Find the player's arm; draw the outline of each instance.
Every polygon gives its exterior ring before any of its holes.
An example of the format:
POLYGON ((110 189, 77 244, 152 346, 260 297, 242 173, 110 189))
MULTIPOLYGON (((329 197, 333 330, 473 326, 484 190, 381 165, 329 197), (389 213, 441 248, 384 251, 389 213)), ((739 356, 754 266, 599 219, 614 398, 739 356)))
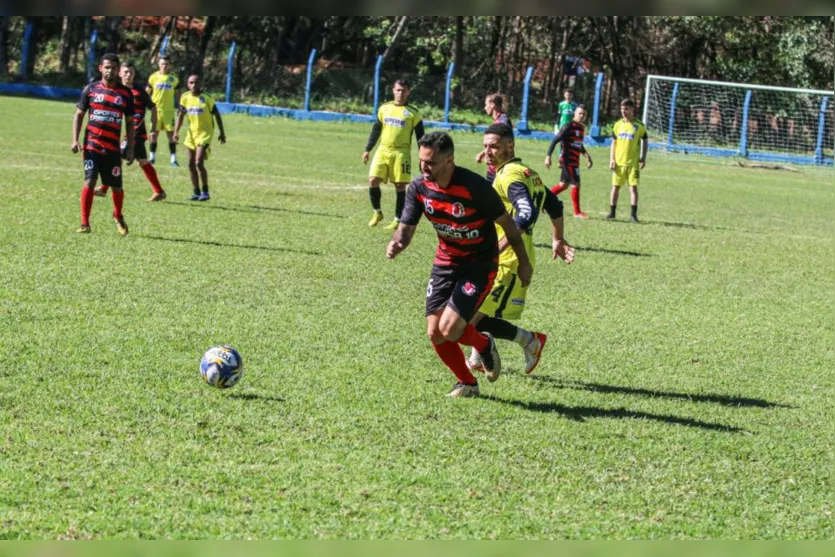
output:
POLYGON ((84 116, 87 110, 78 107, 73 117, 72 130, 71 151, 76 154, 80 149, 78 140, 84 116))
POLYGON ((613 138, 610 147, 610 159, 609 166, 610 170, 615 170, 616 165, 615 160, 615 154, 617 138, 613 133, 613 138))
POLYGON ((550 144, 545 158, 544 165, 547 169, 550 169, 552 164, 551 158, 557 144, 562 141, 570 126, 567 124, 562 126, 558 132, 554 136, 550 144))
POLYGON ((646 161, 646 157, 648 149, 648 139, 646 134, 641 137, 640 151, 639 168, 642 169, 645 167, 646 161))
MULTIPOLYGON (((515 210, 515 215, 513 219, 517 227, 523 232, 527 231, 538 219, 539 212, 530 195, 528 188, 522 182, 514 182, 508 188, 508 198, 515 210)), ((500 240, 499 245, 500 252, 507 248, 509 244, 506 237, 500 240)))
POLYGON ((375 122, 373 126, 362 157, 363 163, 367 164, 369 157, 370 152, 374 147, 380 137, 382 130, 382 123, 378 118, 375 122))
POLYGON ((414 131, 416 138, 417 142, 418 141, 422 138, 425 133, 424 125, 422 120, 419 120, 415 126, 414 131))
POLYGON ((387 247, 387 256, 389 259, 393 259, 400 253, 406 249, 411 242, 416 229, 416 225, 408 225, 400 223, 387 247))
POLYGON ((506 211, 494 221, 495 223, 503 228, 508 242, 510 246, 514 251, 518 260, 518 276, 523 286, 528 286, 531 281, 533 271, 522 237, 522 232, 517 226, 509 214, 506 211))
POLYGON ((413 181, 406 190, 406 197, 400 223, 395 231, 391 241, 387 247, 387 257, 392 260, 400 253, 407 248, 411 241, 418 223, 423 213, 423 205, 418 203, 416 197, 416 191, 418 187, 413 181))
POLYGON ((593 162, 590 153, 586 150, 584 145, 581 145, 580 148, 581 153, 584 155, 587 161, 587 169, 591 169, 593 165, 593 162))
POLYGON ((216 103, 212 109, 212 113, 217 123, 220 132, 218 138, 221 144, 225 144, 226 140, 226 137, 222 120, 221 115, 218 109, 216 103))
POLYGON ((157 137, 157 133, 158 117, 156 105, 152 103, 150 104, 151 122, 151 131, 149 134, 149 139, 152 143, 156 141, 157 137))
POLYGON ((184 107, 180 104, 180 108, 177 114, 177 117, 175 125, 175 130, 173 138, 174 143, 179 143, 179 131, 181 127, 186 113, 184 107))
POLYGON ((133 95, 129 92, 124 98, 125 105, 123 115, 123 123, 126 129, 127 144, 126 149, 126 156, 127 164, 130 165, 134 159, 135 133, 135 128, 133 116, 134 114, 134 106, 133 95))
POLYGON ((567 265, 573 261, 575 254, 574 248, 568 244, 564 237, 563 203, 556 195, 546 188, 545 193, 545 198, 543 202, 543 209, 550 218, 552 223, 552 259, 561 258, 567 265))

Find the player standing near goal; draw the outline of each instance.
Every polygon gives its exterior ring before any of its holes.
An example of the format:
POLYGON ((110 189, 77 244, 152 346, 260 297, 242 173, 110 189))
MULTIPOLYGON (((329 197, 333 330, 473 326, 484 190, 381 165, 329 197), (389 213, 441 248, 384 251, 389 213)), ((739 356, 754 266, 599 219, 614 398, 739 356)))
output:
POLYGON ((207 170, 205 166, 205 162, 210 154, 210 148, 214 133, 214 118, 217 122, 219 133, 218 139, 221 144, 225 144, 226 138, 221 116, 217 108, 213 97, 202 92, 201 78, 196 73, 188 77, 187 83, 188 91, 181 96, 180 103, 180 111, 177 117, 174 139, 175 143, 179 141, 179 131, 187 115, 188 119, 187 133, 184 144, 187 150, 190 176, 193 187, 192 201, 206 201, 210 199, 207 170), (202 180, 202 193, 199 187, 202 180))
POLYGON ((395 219, 385 228, 393 230, 397 227, 404 207, 406 187, 411 179, 411 136, 414 131, 417 141, 425 134, 422 120, 417 110, 407 103, 410 92, 410 83, 405 79, 397 79, 392 89, 394 100, 383 104, 378 110, 377 119, 372 128, 362 159, 364 164, 368 164, 370 152, 380 138, 380 144, 372 160, 369 173, 369 196, 374 213, 368 224, 371 227, 376 226, 382 219, 380 183, 394 182, 396 192, 395 219))
POLYGON ((560 129, 571 121, 578 105, 573 100, 573 92, 570 88, 563 91, 564 100, 558 104, 558 111, 559 119, 554 131, 555 135, 560 129))
MULTIPOLYGON (((134 105, 133 124, 135 132, 134 155, 153 190, 153 195, 147 200, 152 202, 161 201, 167 197, 162 188, 153 165, 149 162, 145 146, 145 141, 148 137, 145 121, 145 114, 149 106, 151 112, 152 142, 156 137, 157 113, 156 108, 145 90, 135 86, 136 68, 132 61, 126 61, 121 64, 120 75, 122 84, 130 90, 133 96, 134 105)), ((94 189, 95 196, 105 196, 108 188, 105 184, 101 184, 94 189)), ((125 155, 128 141, 124 140, 121 153, 125 155)))
MULTIPOLYGON (((506 124, 512 128, 512 124, 506 112, 507 103, 505 97, 499 93, 488 95, 485 101, 485 112, 493 119, 492 124, 506 124)), ((488 165, 486 179, 491 182, 495 179, 495 166, 488 165)), ((476 163, 482 163, 486 153, 482 150, 476 157, 476 163)))
MULTIPOLYGON (((165 55, 159 57, 158 66, 159 70, 151 75, 148 80, 147 90, 157 108, 158 116, 158 127, 153 131, 165 131, 168 136, 171 166, 175 167, 179 166, 176 159, 176 148, 177 142, 173 138, 175 117, 176 113, 175 102, 179 85, 179 80, 177 76, 170 72, 170 59, 165 55)), ((157 146, 156 137, 150 141, 150 162, 155 164, 155 157, 157 146)))
POLYGON ((571 187, 571 196, 575 218, 588 219, 587 215, 582 212, 580 205, 580 185, 579 158, 581 153, 587 158, 587 168, 591 169, 593 164, 590 154, 584 149, 584 133, 585 129, 583 122, 586 116, 586 110, 581 104, 575 110, 573 119, 562 127, 555 135, 548 149, 544 162, 545 168, 550 169, 552 164, 551 157, 557 143, 561 144, 560 159, 561 177, 559 183, 551 188, 552 192, 557 195, 571 187))
POLYGON ((433 132, 418 140, 421 176, 410 182, 401 221, 387 248, 387 257, 392 259, 409 246, 421 216, 425 215, 435 229, 439 239, 426 297, 427 333, 438 356, 459 380, 448 396, 454 397, 473 397, 479 395, 478 382, 468 368, 461 344, 473 347, 480 356, 489 381, 495 381, 501 373, 501 360, 492 335, 480 333, 469 323, 492 288, 497 269, 498 255, 496 223, 504 230, 506 239, 518 258, 518 279, 525 287, 530 283, 532 271, 521 233, 503 205, 497 193, 484 178, 469 170, 455 165, 453 140, 444 132, 433 132))
POLYGON ((120 137, 123 120, 125 125, 127 144, 125 155, 128 164, 132 163, 134 155, 133 97, 129 89, 121 85, 118 79, 119 59, 116 54, 108 53, 103 56, 99 68, 103 79, 87 85, 83 90, 73 118, 71 152, 78 153, 80 149, 78 138, 85 113, 89 113, 83 141, 83 160, 85 180, 81 195, 81 225, 77 233, 91 233, 89 220, 94 197, 94 189, 99 175, 103 184, 112 188, 113 214, 119 234, 128 235, 128 227, 122 214, 124 195, 122 187, 122 171, 120 147, 120 137))
POLYGON ((648 143, 645 125, 635 118, 635 103, 630 99, 624 99, 620 106, 623 118, 616 123, 613 129, 613 139, 610 150, 610 161, 609 166, 613 173, 610 206, 610 211, 606 218, 611 219, 615 218, 618 199, 621 186, 628 183, 630 187, 631 215, 631 221, 637 223, 638 193, 637 189, 639 182, 640 172, 645 166, 648 143))
MULTIPOLYGON (((493 185, 507 211, 523 234, 523 243, 531 265, 535 265, 535 253, 533 245, 533 229, 543 209, 552 221, 553 231, 552 237, 553 259, 559 258, 569 265, 574 259, 574 249, 564 240, 563 203, 543 183, 538 174, 516 157, 513 129, 504 124, 493 124, 485 131, 483 142, 487 163, 496 166, 496 175, 493 185)), ((498 272, 492 290, 471 322, 479 332, 490 333, 494 338, 507 340, 518 344, 522 347, 525 358, 525 374, 531 373, 538 364, 547 339, 545 334, 526 330, 509 322, 520 318, 524 310, 528 286, 522 284, 518 276, 519 259, 509 245, 503 230, 497 228, 498 238, 499 261, 498 272)), ((467 361, 469 369, 482 370, 482 363, 478 353, 474 349, 467 361)))

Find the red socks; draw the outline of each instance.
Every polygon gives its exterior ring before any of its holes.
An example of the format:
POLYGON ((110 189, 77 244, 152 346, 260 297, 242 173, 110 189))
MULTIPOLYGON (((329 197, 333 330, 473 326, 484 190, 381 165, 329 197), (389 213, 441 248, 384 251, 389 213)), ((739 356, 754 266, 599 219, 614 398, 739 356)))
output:
POLYGON ((458 343, 446 341, 441 344, 431 343, 434 349, 440 358, 458 379, 462 384, 471 385, 477 384, 477 380, 468 369, 463 351, 458 343))
POLYGON ((91 187, 82 187, 81 198, 81 224, 89 227, 89 219, 94 197, 94 189, 91 187))
POLYGON ((573 205, 574 213, 576 215, 581 213, 580 204, 580 189, 576 186, 572 186, 570 193, 573 205))
POLYGON ((458 341, 461 344, 474 347, 478 352, 484 352, 489 346, 489 340, 487 336, 477 331, 471 324, 467 324, 465 329, 458 341))
POLYGON ((559 183, 551 187, 551 191, 556 195, 558 195, 570 187, 566 184, 559 183))
POLYGON ((114 218, 122 218, 122 211, 124 195, 124 191, 122 190, 118 191, 114 190, 112 192, 112 197, 114 209, 114 213, 113 214, 114 218))
POLYGON ((158 178, 157 174, 153 165, 149 163, 142 167, 141 168, 147 179, 150 183, 154 193, 158 194, 163 192, 161 185, 158 178))

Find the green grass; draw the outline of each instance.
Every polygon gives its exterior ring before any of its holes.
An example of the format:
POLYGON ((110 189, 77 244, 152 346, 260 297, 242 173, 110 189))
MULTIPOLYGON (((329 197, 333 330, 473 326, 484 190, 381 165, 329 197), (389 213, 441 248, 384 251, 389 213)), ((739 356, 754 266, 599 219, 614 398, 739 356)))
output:
MULTIPOLYGON (((610 182, 606 150, 593 149, 597 167, 584 173, 583 205, 592 220, 567 222, 567 238, 579 248, 574 265, 554 264, 542 246, 523 325, 550 334, 545 356, 534 377, 520 375, 521 351, 513 344, 500 344, 507 373, 494 385, 483 380, 481 400, 445 399, 454 381, 425 338, 424 295, 436 239, 424 221, 411 247, 394 262, 383 256, 390 233, 368 228, 367 169, 359 162, 369 126, 225 116, 229 144, 214 146, 209 168, 213 201, 188 204, 188 170, 157 166, 170 200, 157 204, 144 203, 151 191, 137 167, 125 167, 127 239, 116 234, 109 199, 95 199, 91 235, 76 235, 82 161, 69 151, 72 104, 0 97, 5 127, 0 139, 0 354, 0 538, 833 538, 833 518, 833 282, 833 169, 795 172, 743 169, 722 161, 651 154, 642 176, 640 225, 627 224, 628 192, 622 195, 618 222, 605 222, 610 182), (196 366, 204 349, 225 342, 239 348, 248 367, 241 383, 227 392, 203 385, 196 366)), ((471 167, 481 136, 455 133, 459 162, 471 167)), ((538 170, 547 144, 520 140, 519 153, 538 170)), ((387 187, 382 206, 391 217, 394 193, 387 187)), ((549 230, 540 224, 536 243, 547 245, 549 230)), ((550 184, 558 174, 542 171, 550 184)))

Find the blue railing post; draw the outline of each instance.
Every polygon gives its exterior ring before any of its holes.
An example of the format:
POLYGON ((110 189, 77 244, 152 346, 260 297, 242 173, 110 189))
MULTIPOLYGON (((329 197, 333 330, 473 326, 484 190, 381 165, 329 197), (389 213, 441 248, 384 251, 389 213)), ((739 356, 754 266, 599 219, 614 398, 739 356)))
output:
POLYGON ((739 152, 739 156, 748 157, 748 121, 751 98, 753 93, 752 90, 747 90, 743 106, 742 125, 740 137, 739 152))
POLYGON ((317 51, 314 47, 310 53, 307 68, 307 72, 305 92, 304 111, 306 112, 310 110, 310 97, 312 78, 313 69, 313 65, 317 52, 317 51))
POLYGON ((21 63, 20 74, 23 81, 28 80, 28 65, 30 49, 31 39, 34 29, 34 23, 29 23, 25 30, 21 54, 21 63))
POLYGON ((828 96, 823 96, 820 108, 815 154, 815 162, 818 166, 823 164, 823 146, 825 127, 825 114, 828 103, 828 96))
POLYGON ((234 40, 231 44, 228 56, 227 67, 226 92, 226 102, 231 104, 232 100, 232 88, 233 80, 234 58, 235 53, 236 49, 236 43, 234 40))
POLYGON ((449 123, 449 119, 451 96, 452 79, 454 72, 455 65, 454 61, 449 63, 446 81, 445 99, 444 118, 444 123, 449 123))
POLYGON ((679 90, 680 83, 676 82, 673 89, 671 97, 670 111, 668 127, 668 131, 667 146, 672 148, 673 142, 675 115, 676 103, 679 90))
POLYGON ((522 111, 520 120, 517 124, 517 129, 520 131, 529 131, 527 117, 529 100, 530 86, 533 70, 533 66, 528 66, 524 82, 522 111))
POLYGON ((382 55, 378 55, 377 61, 375 66, 374 77, 374 83, 373 106, 373 115, 376 116, 378 110, 379 104, 379 96, 380 74, 381 69, 382 65, 384 59, 382 55))
POLYGON ((165 56, 169 42, 170 38, 169 35, 166 34, 163 39, 159 54, 161 57, 165 56))
POLYGON ((599 117, 600 111, 601 94, 604 75, 602 71, 597 73, 596 81, 593 114, 593 118, 590 130, 590 137, 600 137, 599 117))
POLYGON ((96 66, 96 46, 98 34, 98 31, 94 29, 91 34, 88 53, 87 68, 87 79, 89 83, 92 79, 93 75, 93 70, 96 66))

